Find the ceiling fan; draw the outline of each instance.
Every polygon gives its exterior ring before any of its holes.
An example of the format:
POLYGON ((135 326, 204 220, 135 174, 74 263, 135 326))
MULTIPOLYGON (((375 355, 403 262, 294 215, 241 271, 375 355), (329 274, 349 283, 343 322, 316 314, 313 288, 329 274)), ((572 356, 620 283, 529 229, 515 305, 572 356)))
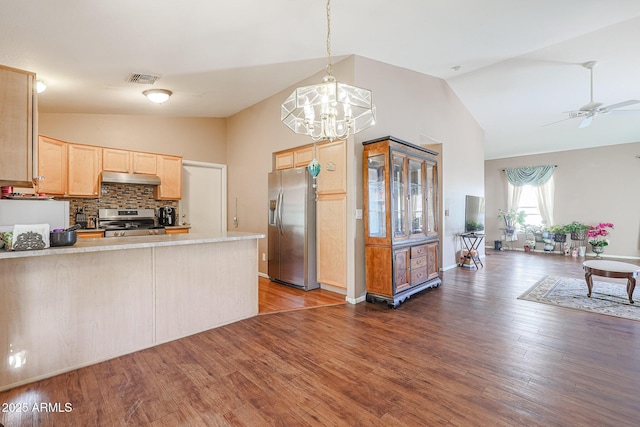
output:
POLYGON ((640 103, 640 100, 629 100, 614 104, 603 106, 603 103, 594 101, 593 92, 593 80, 594 68, 598 65, 598 61, 590 61, 582 64, 583 67, 590 70, 590 102, 577 110, 563 112, 569 114, 568 118, 550 124, 560 123, 558 122, 578 118, 583 118, 578 127, 580 128, 584 128, 590 125, 594 117, 599 114, 619 114, 640 113, 640 110, 617 110, 617 109, 640 103))

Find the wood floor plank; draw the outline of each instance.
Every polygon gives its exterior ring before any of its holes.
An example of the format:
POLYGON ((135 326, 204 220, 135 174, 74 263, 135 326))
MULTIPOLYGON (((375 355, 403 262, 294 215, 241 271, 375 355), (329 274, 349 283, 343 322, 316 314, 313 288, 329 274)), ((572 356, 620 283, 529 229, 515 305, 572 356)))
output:
POLYGON ((30 412, 0 412, 0 421, 5 427, 24 426, 291 426, 425 426, 635 426, 640 416, 638 401, 640 378, 640 322, 516 299, 544 275, 584 278, 580 259, 546 254, 488 250, 484 268, 474 271, 459 268, 443 273, 443 286, 420 293, 393 310, 382 304, 345 304, 344 296, 325 292, 301 291, 260 278, 261 315, 245 320, 0 393, 0 403, 71 402, 74 410, 68 413, 30 412))

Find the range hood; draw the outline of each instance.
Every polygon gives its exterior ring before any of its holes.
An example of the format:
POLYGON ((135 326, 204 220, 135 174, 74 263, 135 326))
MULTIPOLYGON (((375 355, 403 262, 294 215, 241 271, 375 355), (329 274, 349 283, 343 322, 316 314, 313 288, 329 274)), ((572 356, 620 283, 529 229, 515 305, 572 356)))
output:
POLYGON ((114 183, 134 184, 155 185, 160 185, 161 183, 160 177, 155 175, 139 174, 135 174, 115 172, 101 172, 101 182, 114 183))

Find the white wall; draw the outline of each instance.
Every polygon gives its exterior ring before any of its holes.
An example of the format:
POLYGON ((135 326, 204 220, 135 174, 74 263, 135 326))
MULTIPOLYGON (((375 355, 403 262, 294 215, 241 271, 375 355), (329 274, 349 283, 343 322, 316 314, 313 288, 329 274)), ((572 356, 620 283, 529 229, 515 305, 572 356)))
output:
POLYGON ((40 113, 38 119, 39 133, 54 138, 69 142, 99 146, 182 156, 186 159, 204 162, 226 164, 226 119, 214 118, 142 116, 136 115, 40 113))
POLYGON ((498 208, 506 209, 506 178, 503 169, 510 168, 551 164, 557 165, 554 175, 555 190, 554 217, 556 224, 565 224, 576 221, 594 225, 600 222, 612 222, 615 226, 609 237, 611 243, 605 250, 605 256, 640 259, 640 198, 635 188, 640 181, 640 160, 636 156, 640 155, 640 142, 610 146, 490 160, 485 163, 487 241, 491 244, 500 237, 498 216, 498 208))

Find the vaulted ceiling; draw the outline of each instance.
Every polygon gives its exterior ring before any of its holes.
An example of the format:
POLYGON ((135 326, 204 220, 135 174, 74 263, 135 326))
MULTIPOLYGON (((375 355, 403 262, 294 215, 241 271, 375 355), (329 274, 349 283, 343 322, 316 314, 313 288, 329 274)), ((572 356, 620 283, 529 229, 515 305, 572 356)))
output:
MULTIPOLYGON (((607 105, 640 97, 640 0, 540 0, 533 2, 506 0, 333 0, 331 7, 331 49, 334 56, 355 54, 445 79, 485 131, 486 159, 640 141, 640 113, 597 115, 590 126, 579 129, 580 118, 560 121, 590 101, 589 71, 580 65, 593 60, 600 62, 595 69, 594 99, 607 105)), ((326 0, 243 0, 225 1, 116 0, 93 2, 78 0, 0 0, 0 64, 35 71, 49 88, 39 96, 39 112, 135 114, 227 117, 325 69, 326 0), (140 94, 149 87, 173 90, 171 101, 154 106, 140 94), (153 87, 125 82, 131 72, 161 75, 153 87)), ((640 103, 624 110, 640 109, 640 103)))

